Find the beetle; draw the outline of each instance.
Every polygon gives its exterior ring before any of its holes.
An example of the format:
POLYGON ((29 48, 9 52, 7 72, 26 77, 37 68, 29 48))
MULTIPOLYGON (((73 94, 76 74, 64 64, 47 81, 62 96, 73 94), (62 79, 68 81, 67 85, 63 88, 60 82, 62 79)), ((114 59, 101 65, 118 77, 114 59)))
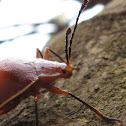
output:
POLYGON ((41 51, 37 48, 36 58, 32 60, 28 60, 14 59, 13 58, 7 59, 0 61, 0 115, 4 114, 8 112, 14 108, 24 99, 25 99, 31 95, 35 96, 34 97, 35 104, 36 122, 36 126, 38 126, 38 121, 37 104, 39 97, 39 90, 40 88, 44 88, 51 92, 58 94, 62 94, 69 95, 80 102, 85 105, 91 110, 93 111, 99 116, 103 119, 107 121, 116 121, 122 124, 123 123, 121 120, 117 119, 109 118, 105 116, 99 111, 93 107, 88 104, 69 92, 53 86, 51 84, 58 78, 68 78, 72 76, 72 70, 78 69, 71 66, 71 49, 73 37, 76 30, 79 17, 81 13, 86 7, 89 1, 90 0, 84 0, 84 1, 78 14, 74 28, 72 34, 70 28, 67 29, 66 34, 66 42, 65 49, 66 57, 66 61, 63 59, 57 54, 49 48, 46 47, 44 51, 44 55, 42 55, 41 51), (49 52, 51 52, 59 58, 62 62, 62 63, 55 61, 49 61, 49 52), (68 37, 71 33, 71 37, 69 43, 68 41, 68 37), (68 47, 68 43, 70 44, 68 47))

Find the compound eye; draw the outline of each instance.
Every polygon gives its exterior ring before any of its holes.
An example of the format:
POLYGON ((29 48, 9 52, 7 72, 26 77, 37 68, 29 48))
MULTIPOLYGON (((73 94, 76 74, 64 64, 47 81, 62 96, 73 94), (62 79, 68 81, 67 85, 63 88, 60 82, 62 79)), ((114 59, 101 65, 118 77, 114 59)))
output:
POLYGON ((64 70, 63 68, 62 71, 65 75, 66 71, 65 68, 64 70))

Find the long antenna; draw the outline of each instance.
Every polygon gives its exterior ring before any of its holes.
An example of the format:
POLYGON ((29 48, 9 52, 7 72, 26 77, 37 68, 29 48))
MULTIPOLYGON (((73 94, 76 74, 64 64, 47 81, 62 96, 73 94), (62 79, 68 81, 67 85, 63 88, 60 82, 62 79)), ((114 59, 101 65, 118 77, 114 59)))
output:
POLYGON ((35 106, 35 110, 36 120, 36 126, 38 126, 38 108, 37 107, 38 97, 34 97, 35 106))
POLYGON ((67 66, 69 63, 69 61, 68 58, 69 60, 68 55, 68 36, 71 32, 71 29, 69 27, 66 32, 66 41, 65 50, 66 54, 67 66))
POLYGON ((69 52, 69 57, 68 55, 69 59, 69 65, 71 62, 71 51, 72 41, 76 30, 79 18, 82 11, 86 8, 89 1, 90 0, 84 0, 84 1, 82 5, 80 10, 79 11, 78 16, 77 16, 75 25, 70 39, 69 52))

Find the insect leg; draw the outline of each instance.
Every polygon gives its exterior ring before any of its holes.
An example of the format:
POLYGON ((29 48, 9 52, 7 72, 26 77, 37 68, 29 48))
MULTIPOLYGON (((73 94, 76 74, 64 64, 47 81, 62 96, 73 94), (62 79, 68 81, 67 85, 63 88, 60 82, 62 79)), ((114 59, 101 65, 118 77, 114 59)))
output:
POLYGON ((92 111, 93 111, 100 117, 104 120, 108 122, 120 122, 118 123, 123 124, 123 121, 115 118, 110 118, 105 116, 99 111, 90 105, 83 101, 79 98, 69 92, 63 90, 59 88, 53 86, 49 86, 45 88, 47 89, 47 90, 54 93, 58 94, 62 94, 69 95, 80 102, 85 105, 92 111))
POLYGON ((70 95, 68 94, 70 93, 59 88, 53 86, 49 86, 45 88, 47 89, 47 90, 53 93, 60 94, 70 95))
POLYGON ((16 107, 20 102, 16 100, 17 101, 10 102, 1 108, 0 109, 0 115, 4 114, 8 112, 12 109, 16 107))
POLYGON ((38 96, 35 96, 34 99, 35 105, 35 109, 36 121, 36 126, 38 126, 38 108, 37 108, 38 96))
POLYGON ((43 58, 43 56, 40 50, 37 48, 36 53, 36 58, 43 58))
POLYGON ((44 51, 44 55, 43 58, 47 60, 49 60, 49 51, 59 58, 61 61, 66 63, 66 61, 56 53, 47 47, 46 47, 44 51))
POLYGON ((49 60, 49 48, 47 46, 44 50, 43 58, 47 60, 49 60))
POLYGON ((110 118, 105 116, 99 111, 90 105, 83 101, 77 97, 70 93, 68 94, 73 97, 73 98, 77 100, 88 107, 91 111, 93 111, 100 117, 104 120, 108 122, 120 122, 118 123, 123 124, 123 121, 118 119, 112 118, 110 118))

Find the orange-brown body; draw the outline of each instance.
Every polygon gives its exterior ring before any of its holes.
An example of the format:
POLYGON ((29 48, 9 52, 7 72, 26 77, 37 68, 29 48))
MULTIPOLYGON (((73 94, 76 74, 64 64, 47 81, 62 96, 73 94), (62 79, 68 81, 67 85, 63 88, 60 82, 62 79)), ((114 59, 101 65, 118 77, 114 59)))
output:
POLYGON ((0 62, 0 115, 5 113, 9 111, 20 103, 20 101, 30 96, 31 95, 35 96, 39 95, 39 89, 41 88, 45 88, 48 90, 53 92, 53 89, 49 88, 53 86, 49 85, 56 80, 58 78, 66 78, 72 75, 72 73, 70 69, 65 63, 61 63, 47 60, 41 58, 37 58, 30 61, 14 59, 7 59, 0 62), (66 73, 64 73, 62 72, 63 68, 65 70, 66 68, 66 73))

